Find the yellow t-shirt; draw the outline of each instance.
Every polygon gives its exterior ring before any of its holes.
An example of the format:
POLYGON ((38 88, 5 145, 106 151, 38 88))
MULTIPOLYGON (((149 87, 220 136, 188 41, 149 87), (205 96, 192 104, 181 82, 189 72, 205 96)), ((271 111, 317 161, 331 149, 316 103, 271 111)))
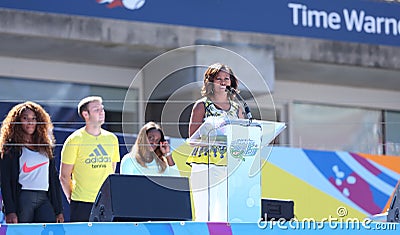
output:
POLYGON ((68 137, 63 146, 61 154, 61 162, 67 164, 73 164, 74 166, 72 173, 72 182, 73 182, 71 199, 73 200, 87 202, 94 202, 100 188, 108 175, 114 173, 112 166, 112 162, 120 162, 119 145, 117 137, 111 132, 101 129, 101 134, 98 136, 94 136, 87 133, 84 127, 77 130, 68 137))

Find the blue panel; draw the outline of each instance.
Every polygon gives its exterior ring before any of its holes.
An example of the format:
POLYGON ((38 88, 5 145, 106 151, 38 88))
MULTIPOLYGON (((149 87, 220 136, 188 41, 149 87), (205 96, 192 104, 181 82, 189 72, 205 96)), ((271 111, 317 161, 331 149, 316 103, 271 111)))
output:
MULTIPOLYGON (((122 5, 111 8, 112 4, 123 1, 119 0, 60 0, 56 1, 52 0, 18 0, 1 0, 0 7, 69 14, 139 21, 212 28, 286 35, 365 43, 400 46, 399 33, 400 17, 399 19, 400 4, 391 4, 377 1, 359 0, 298 0, 294 1, 286 0, 272 0, 268 1, 262 0, 247 1, 231 0, 207 0, 197 1, 175 0, 146 0, 141 8, 134 10, 130 10, 122 5), (387 18, 391 20, 388 28, 386 24, 387 18), (101 4, 97 2, 114 2, 101 4)), ((125 0, 129 2, 134 0, 125 0)))
MULTIPOLYGON (((177 230, 169 231, 165 234, 183 235, 190 234, 199 234, 206 235, 211 233, 204 228, 207 228, 207 223, 200 223, 194 222, 181 225, 178 223, 158 223, 151 222, 147 223, 93 223, 49 224, 45 225, 39 224, 11 225, 3 225, 1 230, 2 234, 12 235, 17 234, 43 235, 52 234, 56 235, 71 234, 91 234, 102 235, 117 234, 121 235, 130 234, 143 235, 160 234, 164 234, 166 227, 174 228, 178 228, 177 230)), ((255 235, 270 234, 278 235, 313 234, 329 235, 332 234, 344 235, 349 234, 358 234, 362 235, 371 234, 376 234, 378 229, 380 234, 399 234, 399 224, 393 223, 353 223, 346 223, 328 222, 322 223, 298 222, 274 223, 255 223, 235 223, 225 224, 232 230, 227 232, 232 235, 251 234, 255 235)))

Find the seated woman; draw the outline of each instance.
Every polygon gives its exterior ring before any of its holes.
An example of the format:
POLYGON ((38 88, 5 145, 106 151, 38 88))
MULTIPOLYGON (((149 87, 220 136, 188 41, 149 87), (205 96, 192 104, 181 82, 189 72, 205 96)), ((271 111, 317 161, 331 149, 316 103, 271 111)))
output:
POLYGON ((135 143, 130 152, 125 155, 122 159, 120 167, 120 174, 143 175, 152 175, 175 176, 180 176, 179 172, 172 158, 172 154, 170 152, 170 147, 168 143, 164 138, 164 134, 160 126, 153 122, 148 122, 140 130, 135 143))

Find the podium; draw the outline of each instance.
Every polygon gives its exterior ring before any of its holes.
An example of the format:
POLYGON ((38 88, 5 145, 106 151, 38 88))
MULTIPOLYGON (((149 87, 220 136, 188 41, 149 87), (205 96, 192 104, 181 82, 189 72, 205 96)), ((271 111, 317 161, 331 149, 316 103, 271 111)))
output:
MULTIPOLYGON (((211 183, 215 173, 208 172, 207 183, 208 196, 209 200, 208 205, 198 205, 198 203, 194 202, 196 216, 196 210, 204 210, 204 206, 208 206, 208 221, 217 222, 254 222, 259 220, 261 216, 261 166, 260 151, 262 147, 266 146, 278 135, 286 128, 285 123, 258 120, 238 119, 229 119, 225 117, 209 117, 188 140, 189 144, 195 147, 205 147, 210 150, 218 146, 219 150, 224 149, 224 155, 221 159, 226 158, 226 174, 223 181, 211 183), (211 192, 216 187, 223 188, 223 194, 213 198, 211 192), (221 206, 215 206, 212 200, 217 200, 224 205, 221 206), (220 213, 223 215, 218 217, 215 221, 212 214, 220 213), (223 212, 217 212, 218 208, 222 208, 223 212)), ((214 157, 210 152, 208 158, 214 157)), ((194 191, 194 195, 193 199, 197 200, 194 191)), ((213 169, 209 165, 208 169, 213 169)))

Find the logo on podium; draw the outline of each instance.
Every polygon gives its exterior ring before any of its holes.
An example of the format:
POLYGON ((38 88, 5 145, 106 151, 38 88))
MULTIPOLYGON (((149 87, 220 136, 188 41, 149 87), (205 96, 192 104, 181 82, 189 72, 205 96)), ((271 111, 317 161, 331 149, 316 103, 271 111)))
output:
POLYGON ((231 142, 230 149, 229 148, 230 153, 233 158, 238 159, 245 161, 245 157, 251 157, 255 156, 258 150, 258 146, 254 140, 250 139, 244 139, 241 138, 234 140, 231 142))

